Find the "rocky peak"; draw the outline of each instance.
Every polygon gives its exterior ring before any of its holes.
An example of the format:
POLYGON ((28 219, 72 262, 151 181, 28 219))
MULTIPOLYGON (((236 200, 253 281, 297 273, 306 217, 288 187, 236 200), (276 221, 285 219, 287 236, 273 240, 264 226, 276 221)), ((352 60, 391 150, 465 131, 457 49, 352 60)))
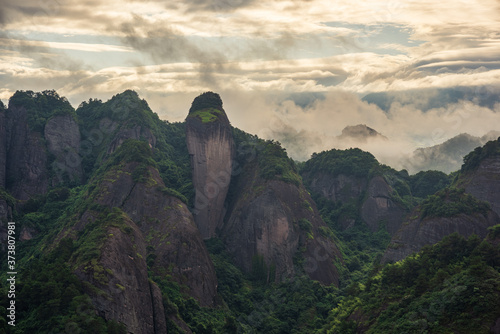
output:
MULTIPOLYGON (((380 225, 384 224, 389 234, 394 234, 398 229, 406 210, 396 199, 396 192, 386 179, 377 160, 369 153, 359 149, 339 150, 334 149, 316 154, 304 165, 302 172, 304 183, 310 190, 339 205, 353 204, 358 208, 361 218, 373 232, 377 231, 380 225)), ((353 218, 341 217, 339 223, 345 228, 350 227, 353 218)), ((385 172, 389 175, 397 174, 394 170, 385 172)))
MULTIPOLYGON (((245 272, 263 274, 268 281, 282 281, 303 271, 311 278, 326 284, 338 284, 339 275, 333 261, 342 259, 339 251, 329 235, 330 231, 321 218, 315 204, 301 182, 293 167, 293 163, 276 143, 262 141, 255 144, 253 153, 243 159, 239 158, 237 175, 232 186, 232 194, 224 224, 220 234, 235 261, 245 272)), ((248 153, 247 149, 242 147, 239 151, 248 153)), ((239 143, 244 146, 249 143, 239 143)))
POLYGON ((488 203, 481 201, 466 193, 464 189, 449 188, 441 191, 429 197, 409 214, 399 230, 394 235, 383 257, 382 262, 398 261, 413 253, 418 252, 423 246, 435 244, 440 241, 446 236, 455 233, 467 238, 474 234, 484 239, 488 233, 488 228, 500 223, 499 215, 490 210, 488 203))
POLYGON ((78 236, 77 244, 82 245, 71 260, 80 279, 90 283, 87 290, 100 316, 123 323, 131 333, 166 333, 166 321, 162 293, 154 280, 167 277, 184 286, 188 294, 196 299, 204 306, 215 306, 217 282, 214 268, 199 232, 185 203, 170 194, 152 161, 151 149, 146 142, 129 139, 122 144, 101 167, 90 183, 89 194, 84 199, 83 212, 77 213, 79 218, 69 230, 63 230, 57 239, 67 236, 78 236), (98 255, 87 256, 85 245, 93 241, 92 236, 101 235, 93 249, 98 255))
POLYGON ((231 178, 234 155, 234 144, 231 127, 226 114, 222 107, 222 101, 217 93, 207 92, 194 99, 192 106, 186 119, 186 141, 191 160, 193 175, 193 183, 195 190, 195 204, 193 210, 196 223, 204 239, 214 237, 216 229, 221 226, 224 215, 224 203, 231 178))
POLYGON ((370 139, 382 139, 387 140, 388 138, 380 133, 364 124, 360 124, 352 126, 347 126, 343 129, 341 134, 338 138, 343 140, 347 139, 354 140, 360 142, 366 142, 370 139))

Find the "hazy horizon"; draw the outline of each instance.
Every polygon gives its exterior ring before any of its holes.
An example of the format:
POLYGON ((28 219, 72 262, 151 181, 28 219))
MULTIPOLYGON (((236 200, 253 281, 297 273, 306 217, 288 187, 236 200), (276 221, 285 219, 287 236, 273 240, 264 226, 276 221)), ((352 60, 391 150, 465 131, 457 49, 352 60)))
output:
POLYGON ((220 93, 229 118, 234 126, 263 138, 280 140, 294 159, 303 160, 312 153, 336 147, 358 146, 373 153, 380 161, 396 168, 402 167, 400 158, 419 148, 439 144, 461 133, 480 137, 492 130, 500 131, 500 3, 494 0, 484 1, 469 0, 433 2, 336 1, 284 1, 238 0, 208 1, 190 0, 169 4, 153 0, 120 2, 35 0, 22 1, 3 0, 0 12, 0 99, 6 101, 17 90, 55 90, 70 101, 74 107, 90 98, 106 100, 128 88, 137 91, 164 120, 183 121, 194 97, 207 90, 220 93), (365 124, 389 138, 362 144, 341 142, 337 137, 347 125, 365 124))

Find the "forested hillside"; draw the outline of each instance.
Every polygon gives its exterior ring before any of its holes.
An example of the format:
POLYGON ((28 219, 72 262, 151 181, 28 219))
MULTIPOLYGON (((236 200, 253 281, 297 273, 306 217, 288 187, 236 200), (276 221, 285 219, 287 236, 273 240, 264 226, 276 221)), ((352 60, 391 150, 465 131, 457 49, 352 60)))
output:
MULTIPOLYGON (((128 90, 105 101, 90 99, 76 108, 54 91, 17 91, 11 98, 7 108, 0 103, 0 279, 5 283, 8 277, 8 222, 15 222, 15 327, 8 324, 11 319, 1 316, 0 333, 379 333, 500 333, 500 137, 466 155, 462 169, 450 174, 429 170, 412 175, 379 163, 372 154, 359 149, 333 150, 315 153, 307 162, 293 162, 279 142, 259 138, 230 125, 231 110, 225 110, 219 95, 208 91, 194 100, 184 122, 174 124, 159 118, 136 92, 128 90)), ((0 314, 6 315, 11 302, 6 284, 0 286, 0 314)))

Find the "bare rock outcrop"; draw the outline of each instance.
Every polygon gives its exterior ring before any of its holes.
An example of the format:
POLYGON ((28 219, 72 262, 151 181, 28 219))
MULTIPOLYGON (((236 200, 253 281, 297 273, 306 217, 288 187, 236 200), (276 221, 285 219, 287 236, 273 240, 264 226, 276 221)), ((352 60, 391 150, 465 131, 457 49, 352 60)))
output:
POLYGON ((16 199, 25 201, 36 195, 46 193, 49 185, 49 172, 47 167, 48 161, 47 151, 41 133, 30 130, 27 120, 28 117, 26 108, 22 106, 9 106, 7 113, 7 136, 6 181, 6 187, 16 199))
POLYGON ((333 176, 328 173, 320 172, 315 175, 311 175, 310 173, 303 175, 305 182, 307 182, 310 190, 320 194, 325 198, 331 200, 329 201, 346 203, 353 200, 357 200, 363 193, 367 186, 367 181, 363 178, 341 174, 336 176, 333 176))
POLYGON ((0 100, 0 188, 5 188, 6 174, 6 170, 7 148, 7 140, 6 117, 6 111, 4 105, 0 100))
POLYGON ((52 167, 55 172, 57 178, 52 181, 53 185, 59 183, 64 182, 66 178, 71 181, 75 181, 80 182, 83 176, 81 163, 81 159, 79 154, 81 137, 79 127, 74 118, 70 115, 58 115, 48 120, 44 130, 44 136, 47 144, 47 148, 50 153, 55 156, 55 160, 52 164, 52 167))
MULTIPOLYGON (((82 260, 82 256, 74 258, 77 275, 84 281, 91 284, 84 284, 100 316, 123 323, 131 333, 166 333, 166 318, 161 291, 148 274, 148 271, 159 277, 171 276, 174 281, 187 288, 185 292, 196 299, 204 306, 214 306, 217 292, 217 281, 214 268, 201 236, 187 207, 182 201, 169 195, 157 170, 151 166, 147 167, 139 162, 122 163, 112 166, 100 177, 93 181, 89 195, 93 200, 72 229, 63 231, 61 236, 79 235, 79 238, 86 238, 93 233, 101 233, 104 239, 99 247, 99 255, 82 260)), ((150 149, 145 142, 128 141, 143 150, 150 149)))
POLYGON ((231 126, 222 106, 222 102, 217 94, 208 92, 196 97, 186 119, 186 140, 189 153, 191 157, 191 162, 193 177, 193 183, 195 190, 195 203, 193 212, 196 223, 204 240, 216 236, 216 229, 221 227, 225 211, 224 205, 231 178, 234 155, 234 145, 231 126))
POLYGON ((327 235, 327 228, 308 193, 302 185, 297 186, 283 181, 262 179, 259 175, 256 163, 248 163, 244 168, 235 186, 239 191, 228 212, 221 235, 236 263, 247 272, 256 272, 260 259, 265 265, 269 281, 280 281, 297 273, 297 268, 301 267, 311 278, 326 284, 338 284, 339 276, 334 261, 342 261, 341 255, 335 244, 327 235), (303 262, 298 267, 293 258, 302 258, 303 262))
POLYGON ((466 238, 474 234, 478 235, 481 238, 485 238, 488 233, 488 227, 493 226, 500 223, 500 218, 495 212, 490 211, 485 215, 478 213, 471 215, 462 214, 452 217, 430 217, 421 219, 418 213, 415 218, 411 218, 403 224, 399 231, 394 235, 381 261, 384 263, 389 262, 396 262, 405 258, 413 253, 417 252, 426 245, 432 245, 439 242, 446 236, 456 233, 466 238))
POLYGON ((398 230, 402 222, 403 217, 406 212, 402 207, 393 200, 391 194, 393 190, 382 176, 377 176, 371 179, 367 188, 366 198, 361 208, 361 214, 363 219, 374 233, 378 229, 380 224, 384 224, 389 234, 394 235, 398 230))
POLYGON ((466 192, 481 200, 489 202, 493 211, 500 215, 500 156, 493 156, 482 161, 474 171, 464 176, 463 185, 466 192))
MULTIPOLYGON (((388 232, 392 235, 398 230, 406 211, 403 206, 396 202, 392 195, 394 191, 382 176, 375 176, 369 180, 365 177, 361 177, 343 174, 333 175, 327 172, 320 171, 315 173, 308 172, 303 174, 304 182, 310 190, 333 202, 345 204, 350 203, 360 203, 360 214, 363 220, 373 232, 377 231, 381 224, 385 226, 388 232)), ((344 228, 348 228, 350 221, 341 219, 340 223, 344 228)))

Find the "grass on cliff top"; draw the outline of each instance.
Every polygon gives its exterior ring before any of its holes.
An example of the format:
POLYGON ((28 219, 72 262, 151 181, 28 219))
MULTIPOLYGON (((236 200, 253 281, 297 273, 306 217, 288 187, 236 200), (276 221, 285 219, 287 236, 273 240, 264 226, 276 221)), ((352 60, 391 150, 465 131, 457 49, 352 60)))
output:
POLYGON ((429 217, 452 217, 463 213, 469 215, 479 213, 485 216, 490 208, 489 203, 481 201, 469 194, 466 194, 464 188, 447 188, 438 192, 434 195, 429 196, 421 205, 422 218, 429 217))
POLYGON ((474 170, 478 167, 481 162, 486 159, 491 157, 500 156, 500 137, 496 140, 490 141, 486 143, 483 147, 478 147, 464 157, 464 163, 461 168, 461 172, 466 172, 474 170))
POLYGON ((198 117, 202 122, 203 123, 209 123, 213 122, 217 120, 219 116, 218 115, 222 114, 222 111, 215 108, 207 108, 199 110, 190 113, 187 118, 191 118, 198 117))

